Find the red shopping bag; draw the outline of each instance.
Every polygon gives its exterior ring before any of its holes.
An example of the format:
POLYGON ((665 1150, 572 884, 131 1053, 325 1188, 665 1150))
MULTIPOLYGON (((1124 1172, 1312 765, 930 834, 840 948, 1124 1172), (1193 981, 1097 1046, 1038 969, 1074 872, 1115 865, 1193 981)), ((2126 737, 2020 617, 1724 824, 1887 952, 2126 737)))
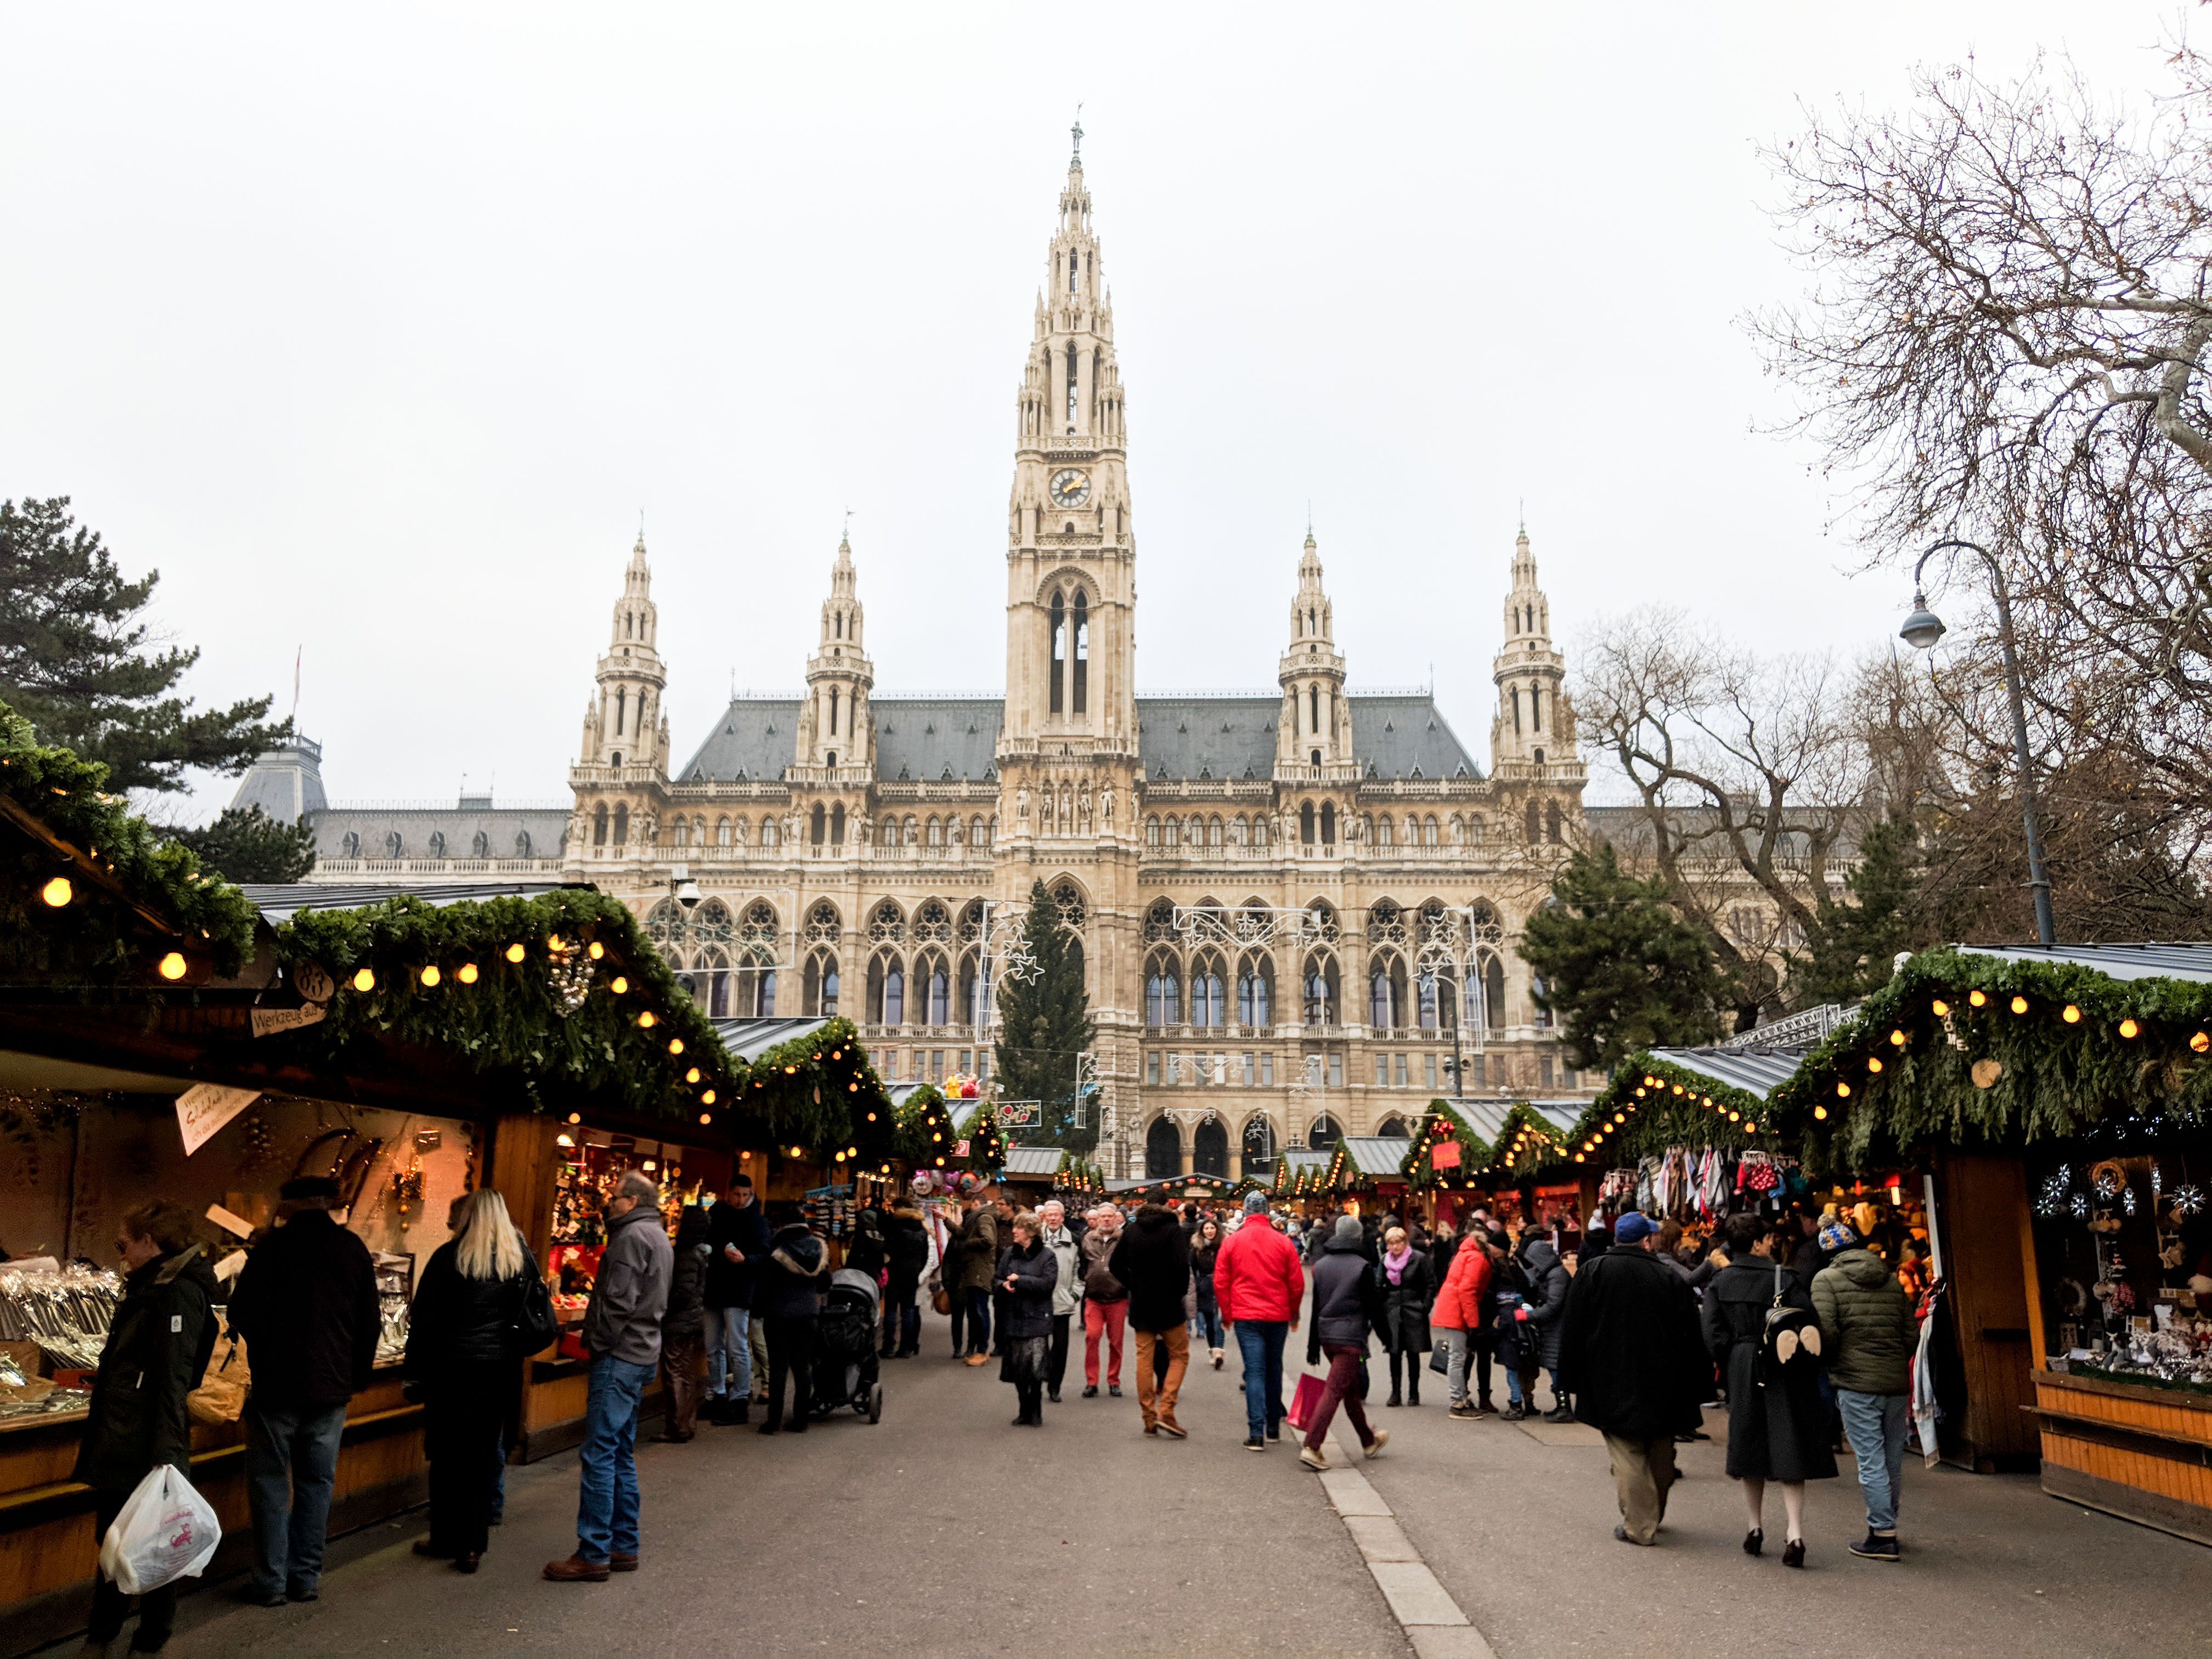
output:
POLYGON ((1291 1401, 1285 1418, 1291 1427, 1301 1431, 1308 1431, 1312 1418, 1318 1411, 1324 1390, 1324 1379, 1317 1375, 1308 1372, 1298 1375, 1291 1401))

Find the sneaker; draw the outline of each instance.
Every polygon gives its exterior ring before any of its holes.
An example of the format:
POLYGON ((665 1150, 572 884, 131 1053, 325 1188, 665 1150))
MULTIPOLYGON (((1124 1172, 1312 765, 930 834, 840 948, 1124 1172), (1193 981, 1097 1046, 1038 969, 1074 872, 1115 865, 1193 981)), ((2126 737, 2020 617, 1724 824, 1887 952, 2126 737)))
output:
POLYGON ((1897 1539, 1893 1534, 1886 1536, 1875 1534, 1870 1530, 1864 1540, 1850 1546, 1850 1553, 1862 1558, 1893 1564, 1898 1563, 1901 1559, 1901 1553, 1897 1539))
POLYGON ((1224 1352, 1220 1349, 1213 1349, 1211 1353, 1212 1368, 1218 1370, 1223 1368, 1224 1361, 1224 1352))
POLYGON ((972 1368, 988 1364, 991 1356, 986 1352, 975 1352, 966 1356, 965 1364, 972 1368))
POLYGON ((1499 1414, 1503 1421, 1516 1422, 1523 1420, 1528 1414, 1524 1406, 1516 1402, 1510 1403, 1499 1414))
POLYGON ((1325 1471, 1330 1467, 1324 1453, 1319 1448, 1310 1446, 1301 1447, 1298 1455, 1300 1462, 1308 1468, 1316 1471, 1325 1471))
POLYGON ((1367 1459, 1372 1460, 1383 1450, 1390 1437, 1389 1431, 1377 1428, 1373 1431, 1373 1437, 1364 1449, 1363 1455, 1367 1459))
POLYGON ((1448 1417, 1462 1420, 1476 1420, 1484 1415, 1473 1401, 1463 1401, 1448 1407, 1448 1417))
POLYGON ((1162 1431, 1177 1439, 1188 1438, 1188 1432, 1170 1416, 1164 1416, 1158 1419, 1158 1425, 1162 1431))
POLYGON ((1255 1452, 1263 1452, 1266 1449, 1267 1442, 1261 1435, 1251 1435, 1247 1437, 1243 1443, 1244 1449, 1255 1452))

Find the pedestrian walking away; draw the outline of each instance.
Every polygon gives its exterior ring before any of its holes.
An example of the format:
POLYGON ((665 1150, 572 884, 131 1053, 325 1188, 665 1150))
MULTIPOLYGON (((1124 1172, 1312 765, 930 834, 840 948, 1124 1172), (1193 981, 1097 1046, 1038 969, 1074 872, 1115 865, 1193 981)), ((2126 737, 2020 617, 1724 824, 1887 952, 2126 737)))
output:
POLYGON ((1176 1417, 1176 1407, 1188 1362, 1189 1340, 1188 1297, 1192 1283, 1189 1241, 1174 1212, 1157 1204, 1146 1204, 1122 1233, 1107 1263, 1111 1274, 1127 1290, 1127 1322, 1136 1334, 1136 1382, 1144 1433, 1184 1438, 1187 1433, 1176 1417), (1155 1356, 1164 1345, 1168 1357, 1164 1378, 1156 1381, 1155 1356))
POLYGON ((1060 1200, 1048 1200, 1038 1212, 1041 1241, 1055 1258, 1055 1278, 1052 1297, 1046 1380, 1048 1401, 1059 1404, 1069 1353, 1073 1322, 1079 1316, 1083 1297, 1082 1259, 1079 1240, 1067 1226, 1065 1208, 1060 1200))
POLYGON ((1437 1295, 1437 1285, 1429 1254, 1413 1247, 1406 1228, 1391 1228, 1384 1236, 1384 1249, 1379 1268, 1383 1314, 1379 1330, 1389 1362, 1390 1393, 1385 1406, 1419 1405, 1419 1389, 1424 1357, 1430 1350, 1431 1339, 1430 1314, 1437 1295))
MULTIPOLYGON (((150 1471, 165 1463, 189 1480, 191 1423, 185 1398, 204 1376, 217 1337, 212 1310, 218 1289, 191 1212, 174 1203, 155 1200, 125 1215, 114 1244, 125 1267, 122 1292, 102 1348, 71 1478, 93 1490, 94 1542, 103 1540, 131 1493, 150 1471)), ((138 1626, 131 1644, 133 1651, 155 1652, 164 1648, 173 1628, 179 1586, 173 1581, 138 1597, 138 1626)), ((87 1640, 97 1645, 116 1641, 131 1609, 131 1598, 102 1572, 96 1577, 87 1640)))
POLYGON ((1271 1224, 1266 1195, 1255 1190, 1244 1198, 1243 1223, 1221 1247, 1215 1261, 1215 1291, 1224 1322, 1237 1340, 1242 1361, 1248 1432, 1245 1448, 1259 1452, 1279 1438, 1285 1408, 1282 1395, 1282 1366, 1286 1333, 1297 1329, 1304 1292, 1304 1275, 1296 1243, 1271 1224))
POLYGON ((1081 1242, 1084 1264, 1085 1364, 1085 1398, 1096 1397, 1100 1382, 1099 1349, 1102 1335, 1105 1338, 1109 1353, 1106 1377, 1109 1396, 1119 1398, 1128 1292, 1108 1265, 1122 1229, 1121 1212, 1111 1205, 1100 1205, 1091 1212, 1089 1228, 1081 1242))
POLYGON ((1696 1427, 1711 1366, 1704 1348, 1694 1296, 1679 1273, 1649 1253, 1657 1224, 1633 1210, 1618 1218, 1613 1249, 1572 1276, 1561 1318, 1559 1381, 1574 1400, 1574 1415, 1604 1435, 1622 1519, 1613 1531, 1616 1540, 1650 1547, 1665 1518, 1668 1495, 1676 1477, 1674 1437, 1696 1427))
POLYGON ((507 1444, 527 1340, 520 1331, 527 1301, 544 1291, 538 1266, 514 1224, 500 1193, 486 1188, 459 1197, 448 1211, 450 1239, 433 1252, 420 1277, 411 1310, 403 1371, 408 1392, 424 1406, 425 1453, 429 1462, 428 1536, 413 1545, 417 1555, 452 1561, 462 1572, 474 1572, 487 1550, 500 1464, 489 1454, 507 1444))
POLYGON ((255 1244, 231 1291, 226 1315, 230 1333, 246 1342, 252 1381, 245 1409, 246 1473, 254 1545, 251 1592, 265 1607, 318 1599, 328 1517, 348 1401, 370 1382, 381 1316, 374 1269, 366 1244, 330 1216, 340 1189, 330 1177, 300 1177, 280 1187, 278 1212, 284 1219, 255 1244))
POLYGON ((1317 1366, 1326 1356, 1329 1367, 1318 1404, 1305 1427, 1305 1439, 1299 1461, 1316 1471, 1329 1468, 1324 1448, 1328 1430, 1340 1403, 1368 1457, 1377 1455, 1389 1439, 1388 1431, 1369 1425, 1360 1395, 1359 1382, 1367 1355, 1367 1337, 1384 1316, 1379 1279, 1366 1253, 1368 1246, 1359 1216, 1340 1215, 1322 1247, 1312 1267, 1313 1309, 1306 1363, 1317 1366))
POLYGON ((768 1229, 749 1176, 740 1173, 709 1213, 709 1252, 701 1329, 708 1358, 707 1397, 702 1411, 708 1422, 724 1426, 746 1425, 754 1383, 750 1323, 755 1272, 768 1250, 768 1229))
POLYGON ((1004 1298, 1001 1327, 1001 1379, 1015 1385, 1019 1406, 1013 1426, 1043 1426, 1042 1405, 1052 1331, 1052 1304, 1060 1270, 1059 1256, 1041 1241, 1039 1218, 1028 1211, 1015 1212, 1008 1224, 1012 1242, 1000 1255, 994 1288, 1004 1298))
POLYGON ((1790 1310, 1810 1316, 1810 1293, 1776 1256, 1772 1225, 1756 1214, 1741 1213, 1728 1218, 1723 1232, 1729 1264, 1707 1281, 1701 1313, 1707 1349, 1725 1380, 1729 1416, 1725 1473, 1741 1485, 1749 1522, 1743 1548, 1757 1557, 1764 1542, 1763 1495, 1768 1480, 1781 1483, 1785 1516, 1784 1565, 1803 1567, 1805 1482, 1835 1478, 1838 1470, 1828 1437, 1827 1413, 1818 1387, 1819 1328, 1814 1327, 1809 1352, 1801 1352, 1807 1339, 1792 1339, 1789 1358, 1778 1358, 1768 1339, 1770 1325, 1784 1329, 1775 1311, 1790 1310))
POLYGON ((1820 1231, 1819 1242, 1830 1263, 1811 1279, 1811 1303, 1817 1317, 1830 1376, 1856 1466, 1867 1515, 1867 1536, 1850 1547, 1859 1557, 1893 1564, 1901 1558, 1897 1530, 1906 1423, 1910 1362, 1917 1347, 1917 1325, 1911 1302, 1883 1259, 1862 1247, 1856 1231, 1840 1217, 1830 1217, 1820 1231))
POLYGON ((672 1248, 658 1214, 659 1186, 648 1174, 632 1170, 621 1176, 606 1206, 607 1239, 580 1334, 590 1360, 582 1447, 576 1548, 570 1557, 546 1565, 544 1577, 560 1582, 605 1580, 611 1571, 635 1571, 639 1565, 640 1495, 634 1458, 640 1400, 659 1358, 661 1316, 665 1310, 672 1273, 672 1248))
POLYGON ((759 1433, 805 1432, 812 1413, 812 1377, 820 1325, 821 1291, 826 1284, 830 1263, 826 1244, 807 1224, 801 1205, 787 1200, 774 1206, 769 1251, 757 1278, 755 1313, 764 1324, 769 1350, 769 1397, 759 1433), (784 1414, 787 1382, 791 1388, 791 1411, 787 1420, 784 1414))
POLYGON ((667 1307, 661 1322, 661 1364, 665 1416, 656 1441, 683 1443, 693 1439, 703 1389, 706 1364, 704 1340, 704 1289, 711 1253, 709 1211, 693 1204, 681 1210, 673 1248, 672 1274, 667 1307))

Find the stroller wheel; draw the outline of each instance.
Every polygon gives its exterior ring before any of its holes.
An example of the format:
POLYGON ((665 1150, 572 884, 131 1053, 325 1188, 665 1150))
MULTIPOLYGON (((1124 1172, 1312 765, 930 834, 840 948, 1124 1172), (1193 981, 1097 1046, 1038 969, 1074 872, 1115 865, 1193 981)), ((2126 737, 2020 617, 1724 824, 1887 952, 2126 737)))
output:
POLYGON ((867 1419, 872 1425, 879 1423, 882 1413, 884 1394, 882 1384, 878 1382, 872 1386, 868 1392, 866 1409, 867 1419))

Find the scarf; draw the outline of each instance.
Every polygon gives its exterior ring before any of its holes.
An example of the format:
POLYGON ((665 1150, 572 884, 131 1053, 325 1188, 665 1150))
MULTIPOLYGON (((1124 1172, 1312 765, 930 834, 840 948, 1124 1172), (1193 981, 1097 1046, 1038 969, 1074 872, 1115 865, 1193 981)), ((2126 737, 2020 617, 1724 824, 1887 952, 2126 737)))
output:
POLYGON ((1402 1272, 1409 1263, 1413 1254, 1412 1247, 1408 1246, 1400 1250, 1386 1253, 1382 1258, 1390 1284, 1395 1285, 1401 1285, 1402 1272))

